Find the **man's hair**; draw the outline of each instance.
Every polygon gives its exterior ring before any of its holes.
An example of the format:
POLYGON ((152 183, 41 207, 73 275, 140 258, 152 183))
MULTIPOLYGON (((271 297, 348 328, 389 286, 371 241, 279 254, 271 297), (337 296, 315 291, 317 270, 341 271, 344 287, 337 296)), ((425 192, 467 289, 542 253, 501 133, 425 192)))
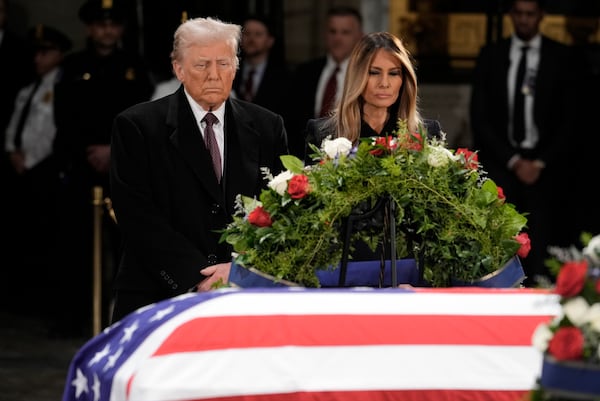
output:
POLYGON ((327 18, 334 16, 354 16, 362 26, 363 19, 361 14, 358 9, 350 6, 335 6, 328 9, 327 14, 326 13, 327 18))
POLYGON ((213 43, 222 41, 227 43, 230 47, 233 56, 236 69, 239 67, 239 60, 238 55, 241 36, 241 26, 236 24, 224 22, 216 18, 206 17, 208 18, 195 18, 189 19, 181 24, 174 33, 173 49, 171 53, 171 60, 173 61, 182 59, 184 50, 196 44, 202 44, 213 43))
POLYGON ((507 4, 507 9, 510 10, 514 5, 517 1, 525 1, 537 3, 541 10, 544 10, 546 5, 546 0, 509 0, 507 4))
POLYGON ((275 37, 275 25, 274 21, 270 18, 263 15, 254 14, 246 16, 243 20, 242 25, 243 27, 247 21, 257 21, 259 22, 266 27, 267 31, 269 35, 275 37))

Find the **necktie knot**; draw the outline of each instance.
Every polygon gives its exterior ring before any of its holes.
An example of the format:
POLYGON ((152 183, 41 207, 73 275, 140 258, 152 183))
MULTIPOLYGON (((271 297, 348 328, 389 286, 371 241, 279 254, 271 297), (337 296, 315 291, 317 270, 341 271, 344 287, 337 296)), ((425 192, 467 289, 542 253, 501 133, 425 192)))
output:
POLYGON ((212 113, 208 112, 210 113, 207 113, 203 119, 203 120, 207 125, 212 127, 213 125, 219 121, 217 117, 212 113))

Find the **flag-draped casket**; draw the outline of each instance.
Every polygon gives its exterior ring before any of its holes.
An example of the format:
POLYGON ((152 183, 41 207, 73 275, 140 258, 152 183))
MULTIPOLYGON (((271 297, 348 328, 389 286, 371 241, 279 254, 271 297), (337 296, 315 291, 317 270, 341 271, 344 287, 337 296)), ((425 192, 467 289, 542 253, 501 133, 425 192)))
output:
POLYGON ((339 400, 518 400, 534 387, 542 365, 542 354, 531 345, 531 337, 536 326, 559 313, 558 297, 546 291, 529 289, 491 289, 469 288, 427 289, 282 289, 224 289, 202 294, 187 294, 140 309, 87 342, 72 359, 62 401, 89 400, 141 400, 145 401, 206 400, 234 401, 339 400))

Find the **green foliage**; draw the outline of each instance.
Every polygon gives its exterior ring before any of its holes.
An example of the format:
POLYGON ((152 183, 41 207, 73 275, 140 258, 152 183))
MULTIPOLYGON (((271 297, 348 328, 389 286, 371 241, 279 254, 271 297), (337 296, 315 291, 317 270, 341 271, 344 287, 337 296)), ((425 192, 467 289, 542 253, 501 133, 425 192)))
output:
MULTIPOLYGON (((516 253, 520 245, 514 238, 526 224, 526 218, 499 196, 496 184, 482 174, 474 153, 449 151, 443 139, 426 139, 426 132, 409 134, 403 121, 387 143, 375 142, 373 138, 364 139, 349 151, 328 156, 325 150, 326 140, 322 149, 313 148, 316 164, 307 166, 293 156, 283 156, 282 160, 289 176, 302 174, 308 177, 309 189, 305 197, 293 200, 287 191, 279 193, 271 186, 262 192, 258 201, 271 217, 272 226, 258 227, 250 223, 247 217, 257 203, 256 199, 241 201, 233 222, 222 232, 222 240, 232 244, 237 255, 236 262, 245 266, 252 266, 268 274, 310 287, 319 287, 315 270, 338 267, 343 243, 341 228, 349 214, 364 212, 364 205, 373 205, 380 197, 388 197, 396 203, 397 247, 400 257, 424 257, 423 276, 434 287, 448 287, 451 278, 467 281, 473 281, 501 267, 516 253)), ((367 229, 354 235, 353 240, 360 239, 373 246, 385 239, 383 230, 367 229)))

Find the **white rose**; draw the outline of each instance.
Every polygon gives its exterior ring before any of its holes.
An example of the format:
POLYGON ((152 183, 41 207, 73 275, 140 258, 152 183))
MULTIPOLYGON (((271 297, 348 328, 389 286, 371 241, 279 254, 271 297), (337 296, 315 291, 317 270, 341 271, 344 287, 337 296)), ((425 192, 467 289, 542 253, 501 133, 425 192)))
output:
POLYGON ((288 182, 293 176, 293 172, 287 170, 282 172, 272 179, 268 184, 269 187, 275 191, 282 197, 287 189, 288 182))
POLYGON ((590 308, 588 303, 583 297, 579 296, 569 300, 563 305, 563 309, 564 313, 573 324, 579 327, 585 323, 586 316, 590 308))
POLYGON ((594 303, 588 310, 587 315, 586 313, 585 321, 590 324, 592 329, 596 332, 600 333, 600 303, 594 303))
POLYGON ((340 155, 347 156, 352 148, 352 142, 346 138, 338 138, 331 140, 327 139, 323 140, 322 149, 326 154, 329 158, 333 159, 340 155))
POLYGON ((541 352, 545 352, 548 346, 549 342, 553 336, 553 334, 549 327, 548 323, 540 323, 536 328, 532 335, 532 345, 541 352))
POLYGON ((447 149, 443 147, 435 146, 430 148, 430 151, 427 158, 427 161, 429 165, 435 168, 440 167, 447 165, 450 160, 454 160, 455 156, 447 149))
POLYGON ((589 258, 595 266, 600 266, 600 235, 597 235, 592 238, 588 244, 583 250, 583 254, 589 258))

